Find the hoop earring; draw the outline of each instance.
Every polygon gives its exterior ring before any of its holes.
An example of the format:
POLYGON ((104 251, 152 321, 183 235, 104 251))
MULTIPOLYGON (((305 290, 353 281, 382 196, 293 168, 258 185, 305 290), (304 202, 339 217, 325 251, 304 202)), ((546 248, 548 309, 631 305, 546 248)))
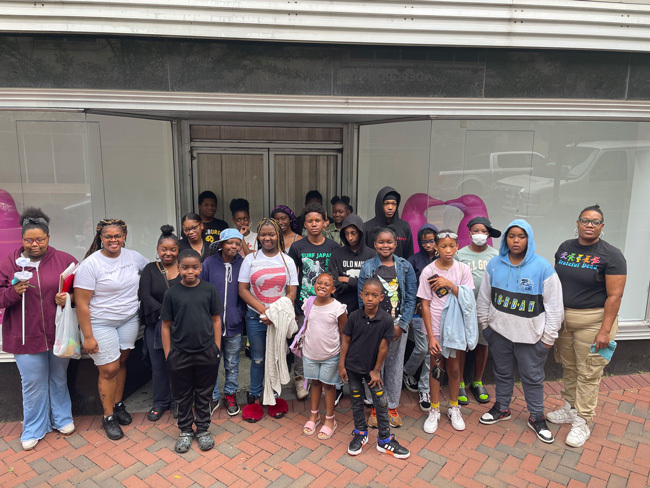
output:
POLYGON ((156 254, 156 256, 155 260, 158 262, 162 261, 161 260, 160 256, 158 255, 160 254, 156 254))
POLYGON ((579 237, 579 233, 577 227, 576 227, 574 231, 574 235, 576 239, 577 238, 579 237))
POLYGON ((603 231, 602 229, 599 235, 599 238, 602 239, 605 235, 604 229, 603 231))

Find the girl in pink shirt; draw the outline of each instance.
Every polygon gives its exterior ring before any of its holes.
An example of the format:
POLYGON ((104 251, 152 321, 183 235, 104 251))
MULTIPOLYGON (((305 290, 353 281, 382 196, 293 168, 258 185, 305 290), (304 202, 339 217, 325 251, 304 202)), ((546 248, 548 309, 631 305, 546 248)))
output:
MULTIPOLYGON (((429 351, 431 355, 431 369, 432 375, 430 381, 431 408, 423 429, 427 433, 434 433, 437 429, 440 417, 439 400, 439 381, 435 378, 436 366, 443 368, 440 343, 440 324, 442 312, 449 294, 453 293, 457 298, 459 285, 465 285, 473 289, 474 285, 470 267, 453 259, 459 247, 457 246, 458 235, 452 231, 442 230, 435 237, 435 248, 440 257, 424 268, 421 274, 417 296, 421 299, 422 307, 422 316, 426 333, 429 340, 429 351)), ((447 371, 449 383, 449 406, 447 413, 455 430, 464 430, 465 426, 458 402, 458 397, 460 378, 458 356, 446 358, 444 365, 447 371)))
POLYGON ((306 324, 303 351, 304 376, 306 380, 312 380, 311 393, 311 415, 302 432, 307 435, 313 435, 321 421, 319 410, 322 388, 325 390, 326 418, 317 438, 322 440, 329 439, 333 434, 337 426, 334 413, 336 391, 335 386, 341 383, 338 373, 338 366, 340 350, 341 332, 347 320, 346 306, 332 297, 335 292, 334 279, 329 273, 322 273, 316 279, 314 284, 315 298, 311 298, 305 301, 303 308, 306 313, 305 320, 306 324), (311 310, 306 310, 311 302, 311 310))

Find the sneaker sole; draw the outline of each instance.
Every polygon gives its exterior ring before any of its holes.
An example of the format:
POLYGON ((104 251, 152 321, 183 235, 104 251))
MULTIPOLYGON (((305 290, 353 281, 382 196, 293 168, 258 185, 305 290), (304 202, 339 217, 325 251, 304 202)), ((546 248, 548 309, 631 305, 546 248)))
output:
POLYGON ((414 393, 418 393, 419 389, 418 391, 417 385, 415 388, 410 386, 404 382, 404 388, 408 391, 414 393))
POLYGON ((368 440, 367 436, 362 443, 362 444, 361 448, 357 451, 351 451, 349 447, 348 450, 348 454, 354 456, 360 455, 363 450, 363 446, 364 446, 367 444, 368 440))
POLYGON ((393 452, 381 447, 377 443, 377 449, 379 452, 388 454, 398 459, 406 459, 411 456, 410 455, 410 451, 408 454, 397 454, 393 452))
POLYGON ((230 416, 234 416, 238 415, 241 411, 240 407, 237 411, 233 412, 227 411, 228 415, 230 416))
POLYGON ((581 443, 574 443, 569 441, 569 439, 566 439, 565 443, 569 446, 574 448, 578 448, 583 447, 586 442, 589 439, 587 438, 586 440, 581 443))
POLYGON ((430 404, 425 407, 421 404, 419 405, 422 412, 428 413, 431 407, 430 408, 430 404))
POLYGON ((492 420, 484 420, 482 417, 478 419, 480 423, 486 425, 492 425, 500 421, 509 420, 511 419, 511 415, 507 415, 509 416, 502 417, 498 419, 492 420))
POLYGON ((394 423, 390 421, 389 422, 390 426, 394 428, 400 428, 402 425, 402 423, 396 424, 398 423, 394 423))
POLYGON ((555 441, 554 437, 550 439, 546 439, 540 436, 531 424, 527 423, 528 427, 535 432, 537 438, 541 441, 547 444, 551 444, 555 441))

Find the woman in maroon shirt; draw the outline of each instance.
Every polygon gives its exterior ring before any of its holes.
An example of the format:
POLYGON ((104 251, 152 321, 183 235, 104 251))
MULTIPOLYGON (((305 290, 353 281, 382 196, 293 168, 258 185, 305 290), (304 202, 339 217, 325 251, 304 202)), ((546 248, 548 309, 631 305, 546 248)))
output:
POLYGON ((74 257, 49 246, 49 218, 39 209, 28 208, 21 217, 22 235, 22 247, 0 261, 0 308, 5 308, 2 329, 2 347, 5 352, 13 353, 21 375, 24 418, 21 438, 23 450, 33 449, 41 438, 54 429, 65 435, 74 432, 70 398, 67 385, 67 368, 69 359, 54 356, 52 349, 54 344, 56 305, 64 306, 67 294, 58 292, 60 274, 72 263, 77 263, 74 257), (14 274, 22 269, 15 261, 21 257, 27 258, 29 262, 24 269, 34 274, 29 280, 13 284, 14 274), (23 338, 22 299, 25 298, 25 330, 23 338))

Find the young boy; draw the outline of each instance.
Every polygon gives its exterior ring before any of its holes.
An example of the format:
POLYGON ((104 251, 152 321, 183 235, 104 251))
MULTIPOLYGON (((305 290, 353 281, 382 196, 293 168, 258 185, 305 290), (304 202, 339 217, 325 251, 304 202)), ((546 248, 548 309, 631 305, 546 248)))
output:
MULTIPOLYGON (((307 238, 299 240, 292 245, 289 251, 289 255, 295 263, 299 273, 299 288, 296 303, 296 319, 300 328, 304 319, 302 304, 308 297, 315 295, 314 288, 314 282, 321 273, 328 271, 331 255, 334 250, 339 248, 339 244, 321 235, 326 221, 325 211, 321 205, 315 204, 309 204, 303 209, 302 220, 307 231, 307 238)), ((308 395, 308 391, 304 387, 304 382, 302 362, 302 358, 295 357, 294 366, 294 380, 296 388, 296 395, 299 400, 305 399, 308 395)))
MULTIPOLYGON (((223 333, 221 340, 225 378, 223 404, 229 416, 237 415, 241 410, 236 401, 236 395, 238 388, 239 357, 246 310, 246 306, 238 293, 238 280, 243 260, 240 254, 244 237, 235 229, 229 228, 221 232, 217 253, 205 259, 199 278, 214 285, 223 301, 224 309, 222 316, 223 333)), ((210 407, 211 414, 220 406, 220 397, 217 378, 214 385, 210 407)))
POLYGON ((367 246, 372 247, 374 244, 376 232, 382 228, 390 227, 396 233, 397 246, 394 254, 407 260, 414 252, 411 229, 410 224, 399 217, 399 207, 401 200, 401 196, 393 187, 387 186, 378 191, 376 198, 375 205, 375 217, 364 224, 364 232, 367 246))
POLYGON ((552 443, 555 438, 545 422, 543 401, 544 397, 544 368, 548 352, 557 338, 564 314, 562 290, 559 278, 551 264, 542 257, 536 254, 532 228, 525 220, 518 219, 511 222, 504 233, 506 239, 502 240, 499 255, 490 260, 484 273, 477 301, 478 320, 492 353, 496 386, 496 400, 491 410, 480 417, 479 422, 488 425, 511 418, 510 405, 513 393, 515 364, 519 370, 529 415, 528 425, 542 442, 552 443))
POLYGON ((201 218, 203 225, 206 242, 211 243, 218 241, 220 232, 228 227, 228 224, 222 220, 214 218, 217 210, 217 196, 211 191, 204 191, 200 193, 198 200, 198 213, 201 218))
POLYGON ((221 321, 220 316, 223 311, 223 307, 215 286, 199 279, 202 266, 199 253, 192 249, 188 249, 181 252, 178 259, 178 264, 181 280, 179 284, 167 290, 164 297, 161 313, 162 327, 161 332, 164 352, 167 362, 174 400, 178 406, 178 424, 181 434, 175 445, 175 452, 184 453, 190 449, 194 434, 192 424, 196 423, 196 436, 201 450, 207 451, 214 447, 214 441, 208 430, 211 421, 210 404, 219 366, 221 338, 221 321), (194 415, 191 411, 194 403, 194 415))
MULTIPOLYGON (((404 365, 403 382, 407 390, 414 392, 418 392, 420 409, 425 412, 430 412, 430 387, 429 383, 430 363, 429 347, 427 335, 422 331, 422 320, 421 303, 419 298, 416 302, 416 307, 411 326, 414 343, 414 348, 408 360, 404 365), (422 366, 418 382, 414 376, 420 366, 422 366)), ((437 256, 435 248, 435 237, 438 231, 437 227, 432 224, 424 223, 418 232, 418 242, 420 251, 407 259, 415 271, 417 283, 419 283, 420 275, 423 269, 431 263, 437 256)))
MULTIPOLYGON (((467 225, 473 243, 459 250, 456 257, 460 262, 468 265, 472 272, 475 298, 477 299, 483 275, 488 263, 493 257, 498 255, 498 251, 487 243, 488 237, 497 238, 501 236, 501 232, 493 228, 490 220, 485 217, 476 217, 469 221, 467 225)), ((479 327, 479 337, 477 347, 471 352, 474 356, 474 368, 473 381, 469 384, 469 388, 478 403, 489 403, 490 397, 482 383, 482 378, 488 358, 488 342, 484 337, 481 329, 479 327)), ((460 386, 458 400, 460 405, 467 405, 469 402, 465 388, 464 377, 465 351, 459 351, 460 386)))
POLYGON ((371 277, 366 280, 361 291, 361 295, 364 307, 355 311, 349 315, 348 320, 343 329, 341 350, 338 371, 343 382, 349 381, 354 424, 353 438, 348 449, 349 454, 355 456, 361 453, 363 446, 368 442, 368 426, 365 416, 362 390, 364 381, 371 391, 374 406, 377 412, 378 434, 377 450, 403 460, 410 456, 409 450, 400 445, 390 431, 387 396, 384 391, 380 372, 388 351, 388 344, 394 337, 393 318, 379 306, 384 298, 383 286, 377 278, 371 277))
POLYGON ((250 230, 250 204, 246 199, 240 198, 231 200, 229 208, 232 214, 232 220, 238 230, 243 236, 242 257, 257 249, 257 233, 250 230))

